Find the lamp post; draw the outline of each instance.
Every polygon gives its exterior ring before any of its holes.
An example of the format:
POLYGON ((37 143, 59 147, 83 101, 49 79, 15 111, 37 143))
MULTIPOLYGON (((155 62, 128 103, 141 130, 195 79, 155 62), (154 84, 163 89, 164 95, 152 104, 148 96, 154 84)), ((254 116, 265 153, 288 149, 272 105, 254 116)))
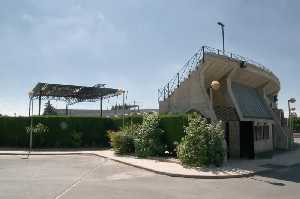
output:
POLYGON ((292 126, 291 115, 291 111, 295 110, 295 108, 291 108, 291 104, 292 104, 296 102, 296 99, 294 98, 290 98, 288 101, 288 109, 289 113, 288 122, 288 126, 292 131, 292 126))
POLYGON ((122 101, 123 105, 122 106, 122 119, 123 127, 124 129, 125 123, 125 92, 127 91, 123 90, 122 92, 123 96, 123 100, 122 101))
POLYGON ((223 54, 225 54, 224 40, 224 24, 220 22, 216 23, 221 26, 222 34, 222 38, 223 50, 223 54))
POLYGON ((29 134, 30 132, 29 145, 29 149, 27 157, 29 157, 30 154, 32 149, 32 135, 33 131, 32 133, 33 129, 33 93, 31 90, 29 93, 29 109, 30 125, 30 130, 29 134))

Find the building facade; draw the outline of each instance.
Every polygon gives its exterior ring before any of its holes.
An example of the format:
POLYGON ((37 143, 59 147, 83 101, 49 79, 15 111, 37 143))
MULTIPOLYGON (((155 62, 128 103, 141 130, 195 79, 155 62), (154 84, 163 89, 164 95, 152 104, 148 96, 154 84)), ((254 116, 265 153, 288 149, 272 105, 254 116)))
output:
POLYGON ((163 88, 159 90, 159 109, 160 113, 169 113, 198 112, 203 116, 213 121, 222 120, 224 125, 224 136, 227 146, 228 157, 233 158, 255 158, 258 154, 272 152, 277 149, 289 149, 291 146, 291 134, 284 122, 283 112, 277 106, 277 97, 280 90, 280 82, 277 76, 265 67, 255 62, 243 57, 230 53, 223 54, 222 51, 208 47, 202 47, 168 83, 163 88))

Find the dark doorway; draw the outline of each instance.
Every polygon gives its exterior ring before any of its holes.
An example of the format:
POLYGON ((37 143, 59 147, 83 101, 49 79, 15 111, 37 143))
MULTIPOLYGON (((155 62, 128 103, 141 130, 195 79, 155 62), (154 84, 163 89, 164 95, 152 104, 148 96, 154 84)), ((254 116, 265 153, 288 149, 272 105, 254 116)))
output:
POLYGON ((241 121, 240 124, 240 156, 241 158, 245 158, 254 159, 254 145, 253 126, 253 122, 249 121, 241 121))
POLYGON ((229 143, 229 122, 226 122, 225 125, 225 139, 227 147, 227 158, 230 158, 230 152, 229 154, 230 149, 229 146, 230 148, 229 143))

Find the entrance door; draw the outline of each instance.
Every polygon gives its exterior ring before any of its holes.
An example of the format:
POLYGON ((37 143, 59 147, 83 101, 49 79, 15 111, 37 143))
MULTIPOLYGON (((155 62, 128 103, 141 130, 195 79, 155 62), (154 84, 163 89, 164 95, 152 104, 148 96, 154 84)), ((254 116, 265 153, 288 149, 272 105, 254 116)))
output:
POLYGON ((229 154, 230 149, 229 146, 230 148, 229 143, 229 122, 226 122, 225 125, 225 139, 227 146, 227 158, 230 158, 230 152, 229 154))
POLYGON ((240 156, 241 158, 245 158, 254 159, 254 145, 253 126, 253 122, 249 121, 241 121, 240 124, 240 156))

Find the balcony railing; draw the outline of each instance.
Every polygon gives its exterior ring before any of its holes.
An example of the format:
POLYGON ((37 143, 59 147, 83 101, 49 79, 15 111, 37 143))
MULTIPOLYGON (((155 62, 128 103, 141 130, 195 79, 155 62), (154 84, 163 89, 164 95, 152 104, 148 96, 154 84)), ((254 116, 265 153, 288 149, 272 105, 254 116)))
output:
POLYGON ((163 86, 162 88, 158 89, 158 101, 160 101, 164 100, 171 95, 175 90, 175 89, 179 87, 181 83, 185 81, 188 78, 192 71, 201 67, 201 63, 203 62, 205 58, 205 54, 209 54, 220 55, 228 57, 228 58, 240 61, 244 61, 244 62, 255 66, 260 70, 274 77, 280 84, 279 80, 275 74, 270 70, 263 65, 256 62, 248 58, 234 53, 228 52, 223 52, 222 50, 214 48, 207 46, 202 46, 184 65, 168 82, 168 83, 163 86))

